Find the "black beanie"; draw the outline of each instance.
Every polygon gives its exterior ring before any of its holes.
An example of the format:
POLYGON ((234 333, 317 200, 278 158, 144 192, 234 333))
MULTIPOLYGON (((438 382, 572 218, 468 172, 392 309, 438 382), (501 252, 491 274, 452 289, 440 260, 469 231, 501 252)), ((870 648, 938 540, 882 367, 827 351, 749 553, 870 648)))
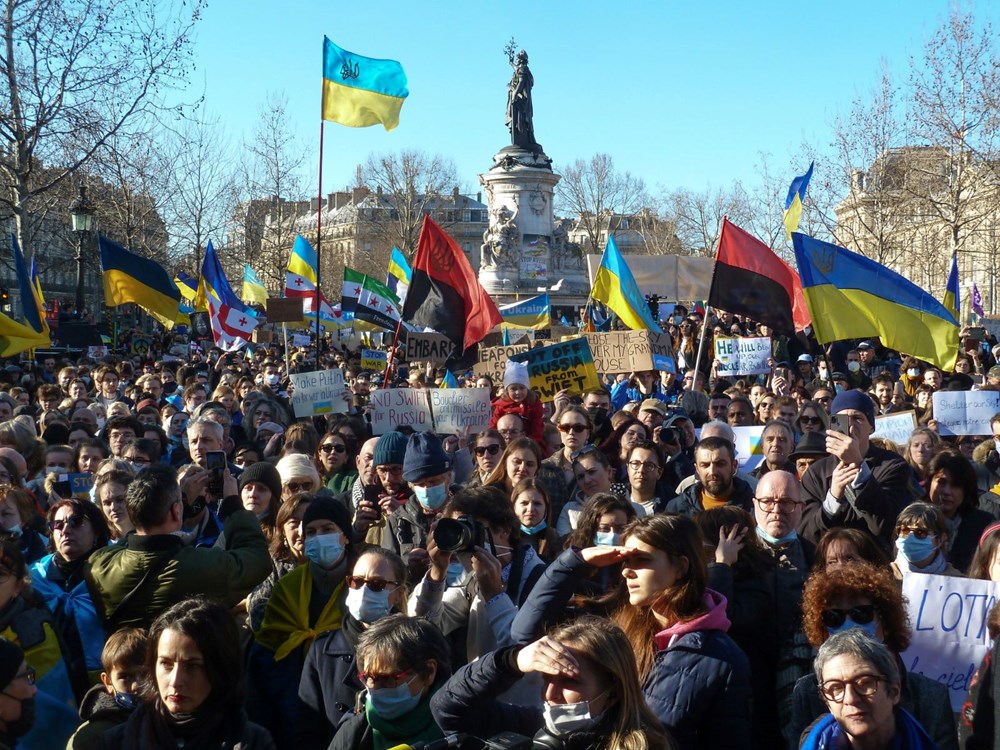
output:
POLYGON ((252 482, 256 482, 265 485, 272 492, 272 497, 280 499, 282 492, 282 484, 279 472, 273 464, 265 461, 261 461, 247 466, 239 476, 238 484, 240 493, 246 485, 252 482))
POLYGON ((24 654, 21 648, 14 643, 6 639, 0 638, 0 690, 5 689, 13 680, 18 673, 24 660, 24 654))
POLYGON ((354 539, 353 525, 351 519, 351 515, 343 503, 333 497, 325 496, 318 496, 308 505, 301 522, 303 529, 311 522, 319 519, 332 520, 343 532, 347 543, 352 543, 354 539))

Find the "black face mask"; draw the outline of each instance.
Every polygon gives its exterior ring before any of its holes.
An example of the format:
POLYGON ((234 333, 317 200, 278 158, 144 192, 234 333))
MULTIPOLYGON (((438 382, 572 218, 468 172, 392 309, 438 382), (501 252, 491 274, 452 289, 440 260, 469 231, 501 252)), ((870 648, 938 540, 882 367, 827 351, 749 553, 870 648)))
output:
POLYGON ((608 417, 608 409, 603 407, 593 407, 586 410, 595 426, 598 426, 604 423, 608 417))
POLYGON ((15 738, 24 736, 31 730, 34 724, 35 716, 35 697, 21 699, 17 698, 6 692, 3 692, 6 696, 21 703, 21 712, 20 716, 17 720, 6 722, 8 738, 15 738))

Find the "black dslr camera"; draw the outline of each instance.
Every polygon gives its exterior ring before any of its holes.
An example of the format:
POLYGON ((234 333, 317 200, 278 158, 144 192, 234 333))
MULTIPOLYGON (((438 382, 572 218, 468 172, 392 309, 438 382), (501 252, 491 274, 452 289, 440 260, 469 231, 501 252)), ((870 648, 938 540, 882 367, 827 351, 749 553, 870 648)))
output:
POLYGON ((490 550, 495 556, 492 534, 489 528, 472 517, 467 515, 463 515, 456 518, 443 518, 439 519, 433 532, 434 540, 440 550, 447 552, 471 552, 475 546, 490 550))

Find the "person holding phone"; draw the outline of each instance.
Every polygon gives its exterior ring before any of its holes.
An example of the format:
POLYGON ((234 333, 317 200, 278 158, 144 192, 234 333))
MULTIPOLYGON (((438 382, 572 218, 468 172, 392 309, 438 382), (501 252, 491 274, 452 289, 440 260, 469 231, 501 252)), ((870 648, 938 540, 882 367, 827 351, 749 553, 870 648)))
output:
POLYGON ((912 494, 913 478, 909 465, 897 454, 873 445, 869 439, 874 430, 875 406, 871 398, 862 391, 850 390, 838 394, 831 405, 831 426, 826 436, 826 450, 829 455, 816 461, 803 478, 805 506, 799 532, 815 544, 826 530, 838 526, 865 530, 874 535, 885 552, 890 553, 893 547, 893 532, 895 520, 904 507, 915 499, 912 494))
POLYGON ((239 491, 236 479, 228 466, 224 449, 224 427, 217 422, 201 416, 189 421, 187 428, 189 451, 193 462, 180 470, 178 478, 184 497, 182 539, 193 547, 210 547, 214 545, 222 531, 222 524, 215 511, 225 497, 238 495, 239 491))

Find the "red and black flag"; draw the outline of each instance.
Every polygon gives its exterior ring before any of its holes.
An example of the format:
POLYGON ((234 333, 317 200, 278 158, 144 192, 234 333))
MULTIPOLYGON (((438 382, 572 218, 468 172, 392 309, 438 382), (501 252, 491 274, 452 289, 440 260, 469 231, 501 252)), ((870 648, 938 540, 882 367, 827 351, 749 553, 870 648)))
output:
POLYGON ((492 299, 483 288, 462 250, 428 215, 424 221, 412 267, 412 275, 402 314, 403 320, 417 326, 425 326, 445 335, 455 344, 456 354, 462 353, 482 340, 488 332, 502 321, 500 313, 492 299))
POLYGON ((800 279, 795 270, 779 257, 767 245, 724 218, 708 302, 712 307, 748 317, 782 334, 792 336, 810 324, 811 320, 806 304, 800 279))

